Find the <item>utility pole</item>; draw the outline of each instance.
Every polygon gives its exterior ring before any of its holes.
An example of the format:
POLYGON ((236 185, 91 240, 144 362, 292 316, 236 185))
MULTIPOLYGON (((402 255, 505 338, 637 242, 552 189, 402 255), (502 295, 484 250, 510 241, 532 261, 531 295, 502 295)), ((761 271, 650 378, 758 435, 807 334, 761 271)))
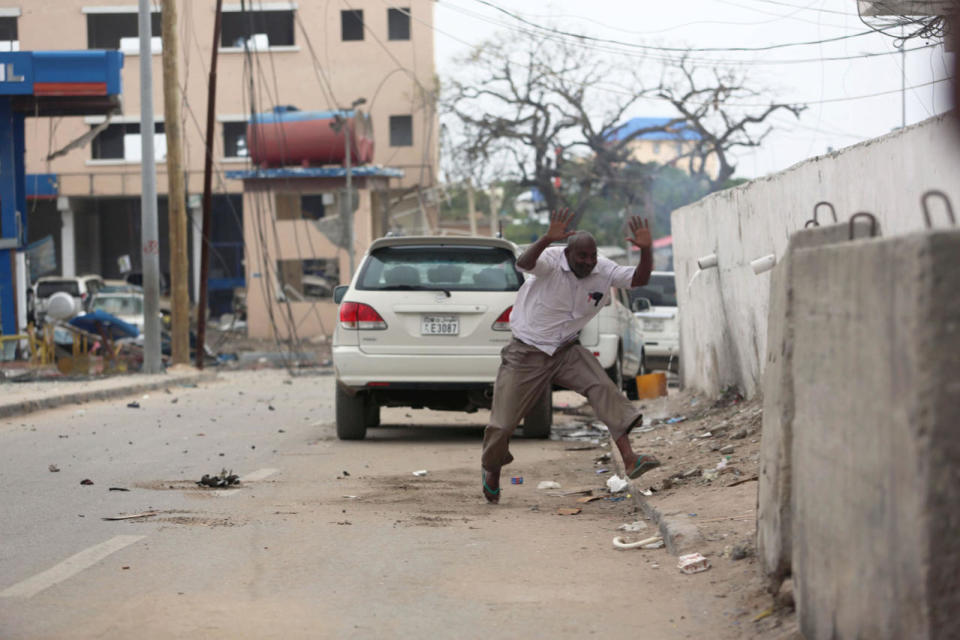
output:
MULTIPOLYGON (((345 143, 345 193, 340 202, 340 213, 342 222, 345 227, 347 238, 347 247, 349 266, 349 273, 346 279, 348 283, 352 280, 355 267, 355 250, 354 203, 352 189, 352 160, 351 127, 342 109, 330 126, 336 131, 343 131, 345 143)), ((366 103, 366 99, 361 97, 353 101, 350 108, 350 113, 355 116, 354 112, 358 106, 366 103)))
POLYGON ((140 82, 141 118, 140 122, 142 187, 141 192, 141 250, 144 296, 144 373, 160 373, 162 369, 160 342, 159 289, 159 251, 154 136, 155 130, 153 109, 151 31, 151 0, 139 0, 140 82))
POLYGON ((502 187, 495 186, 491 186, 489 190, 490 202, 489 201, 490 211, 490 234, 494 237, 501 237, 501 228, 499 218, 499 210, 503 193, 502 187))
POLYGON ((222 0, 217 0, 215 10, 215 18, 210 72, 209 79, 205 153, 204 184, 202 207, 203 212, 200 275, 197 309, 197 325, 196 368, 203 369, 204 360, 209 260, 209 245, 212 229, 211 199, 212 181, 213 134, 214 129, 217 70, 217 61, 221 28, 221 16, 222 0))
POLYGON ((472 236, 476 236, 478 232, 476 215, 475 198, 475 190, 472 182, 472 178, 468 177, 466 182, 467 194, 467 204, 470 233, 472 236))
POLYGON ((170 250, 172 321, 171 331, 172 341, 172 364, 185 364, 189 362, 189 303, 187 247, 187 222, 185 200, 182 148, 181 101, 178 80, 178 44, 176 0, 162 0, 163 71, 165 127, 167 146, 168 210, 170 250))

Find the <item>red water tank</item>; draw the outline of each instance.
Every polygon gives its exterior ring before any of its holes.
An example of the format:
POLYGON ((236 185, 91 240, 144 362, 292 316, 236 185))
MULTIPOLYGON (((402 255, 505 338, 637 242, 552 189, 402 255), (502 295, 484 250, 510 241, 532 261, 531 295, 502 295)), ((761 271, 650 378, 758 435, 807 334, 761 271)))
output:
POLYGON ((372 127, 369 115, 356 110, 332 111, 301 111, 279 106, 273 112, 255 115, 247 125, 247 141, 250 157, 253 163, 261 167, 342 165, 346 163, 345 127, 350 129, 351 162, 354 166, 372 162, 374 149, 372 127))

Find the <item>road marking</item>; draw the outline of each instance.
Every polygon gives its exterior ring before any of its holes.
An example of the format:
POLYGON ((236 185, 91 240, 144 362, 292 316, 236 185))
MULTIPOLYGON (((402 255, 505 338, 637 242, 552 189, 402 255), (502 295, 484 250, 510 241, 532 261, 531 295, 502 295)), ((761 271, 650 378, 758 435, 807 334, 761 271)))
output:
MULTIPOLYGON (((264 468, 252 472, 240 478, 240 482, 255 482, 266 478, 278 472, 278 469, 270 468, 264 468)), ((225 489, 223 490, 216 490, 212 492, 213 495, 219 497, 225 497, 233 495, 240 491, 237 489, 225 489)))
POLYGON ((90 567, 117 551, 146 537, 142 535, 129 535, 127 536, 117 536, 99 544, 79 552, 47 570, 10 587, 0 592, 0 597, 7 598, 29 598, 44 590, 77 574, 85 569, 90 567))
POLYGON ((250 473, 240 478, 240 482, 253 482, 262 480, 278 472, 278 469, 268 468, 263 468, 250 473))

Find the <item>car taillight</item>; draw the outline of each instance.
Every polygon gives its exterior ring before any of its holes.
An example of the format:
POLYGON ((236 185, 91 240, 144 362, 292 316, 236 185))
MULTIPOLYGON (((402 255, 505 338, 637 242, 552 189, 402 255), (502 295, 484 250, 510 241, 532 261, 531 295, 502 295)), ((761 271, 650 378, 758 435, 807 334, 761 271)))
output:
POLYGON ((341 326, 346 329, 374 330, 387 328, 386 321, 370 306, 364 303, 344 302, 340 305, 339 318, 341 326))
POLYGON ((510 317, 512 310, 512 306, 501 313, 492 326, 492 329, 496 331, 510 331, 510 317))

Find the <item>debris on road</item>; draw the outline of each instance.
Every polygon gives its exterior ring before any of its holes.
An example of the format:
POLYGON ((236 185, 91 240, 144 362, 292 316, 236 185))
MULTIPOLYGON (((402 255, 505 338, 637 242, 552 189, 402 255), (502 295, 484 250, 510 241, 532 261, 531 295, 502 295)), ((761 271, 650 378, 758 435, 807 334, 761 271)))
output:
MULTIPOLYGON (((425 470, 417 470, 411 474, 417 477, 423 477, 427 475, 429 471, 425 470)), ((345 472, 344 473, 346 475, 350 475, 345 472)))
POLYGON ((125 405, 129 408, 133 408, 135 409, 140 408, 140 404, 136 401, 133 401, 125 405))
POLYGON ((50 464, 47 469, 51 472, 59 472, 60 470, 58 466, 54 464, 50 464))
POLYGON ((107 521, 117 521, 135 519, 156 516, 158 512, 153 511, 147 512, 136 514, 125 515, 109 517, 103 517, 100 519, 107 521))
POLYGON ((602 499, 604 496, 596 496, 591 495, 578 498, 577 503, 587 503, 602 499))
POLYGON ((93 481, 89 479, 85 479, 80 482, 81 485, 87 486, 94 485, 93 481))
POLYGON ((537 487, 538 490, 556 490, 562 488, 559 482, 551 481, 545 481, 540 482, 537 487))
POLYGON ((709 561, 699 553, 693 553, 684 555, 678 557, 678 569, 685 574, 692 574, 702 572, 707 570, 711 567, 709 561))
POLYGON ((130 492, 130 489, 121 487, 109 487, 108 491, 130 492))
POLYGON ((622 491, 628 487, 628 483, 626 479, 621 478, 617 475, 613 475, 607 480, 606 485, 611 493, 618 493, 622 491))
POLYGON ((634 542, 626 542, 623 538, 618 536, 613 539, 613 546, 618 549, 635 549, 639 548, 648 549, 655 549, 663 547, 664 543, 662 537, 658 535, 634 542))
POLYGON ((619 525, 618 530, 628 532, 638 532, 647 528, 648 525, 643 521, 635 521, 635 522, 628 524, 619 525))
POLYGON ((204 474, 200 480, 196 482, 197 485, 215 488, 221 488, 234 485, 239 484, 239 476, 233 474, 231 470, 222 469, 219 474, 212 476, 208 474, 204 474))
POLYGON ((557 515, 576 515, 583 511, 579 508, 566 507, 562 507, 557 509, 557 515))
POLYGON ((523 477, 521 476, 514 476, 516 477, 511 477, 511 484, 516 485, 522 485, 523 483, 523 477))

